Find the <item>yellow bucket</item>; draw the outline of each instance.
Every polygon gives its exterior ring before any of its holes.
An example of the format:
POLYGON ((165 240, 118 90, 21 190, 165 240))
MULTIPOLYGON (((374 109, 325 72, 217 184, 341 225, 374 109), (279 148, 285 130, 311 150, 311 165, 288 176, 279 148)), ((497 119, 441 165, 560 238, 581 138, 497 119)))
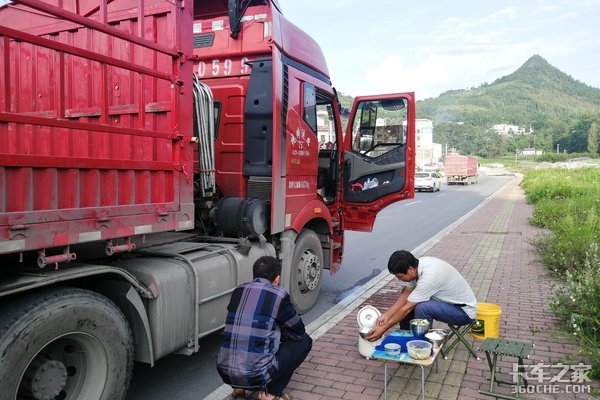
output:
POLYGON ((472 336, 477 339, 494 338, 499 338, 501 308, 499 305, 488 303, 477 303, 478 310, 476 316, 476 322, 472 325, 471 332, 472 336))

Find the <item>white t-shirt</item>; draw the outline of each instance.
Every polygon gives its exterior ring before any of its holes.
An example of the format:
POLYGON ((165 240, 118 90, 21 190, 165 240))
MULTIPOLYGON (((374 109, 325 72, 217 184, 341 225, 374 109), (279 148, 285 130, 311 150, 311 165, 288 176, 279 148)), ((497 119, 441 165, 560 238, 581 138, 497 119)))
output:
POLYGON ((408 284, 415 288, 406 299, 413 303, 419 303, 430 300, 436 300, 447 303, 460 305, 464 304, 463 309, 470 318, 474 319, 477 311, 477 303, 476 298, 470 286, 459 272, 452 266, 443 260, 433 257, 422 257, 419 259, 418 272, 418 278, 408 284))

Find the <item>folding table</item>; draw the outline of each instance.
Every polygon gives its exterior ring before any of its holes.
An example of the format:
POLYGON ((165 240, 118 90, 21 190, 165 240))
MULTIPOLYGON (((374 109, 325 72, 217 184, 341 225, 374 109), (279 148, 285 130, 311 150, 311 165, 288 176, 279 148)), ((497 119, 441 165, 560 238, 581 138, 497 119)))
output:
MULTIPOLYGON (((371 357, 374 359, 384 360, 384 400, 387 400, 387 362, 397 362, 403 364, 420 366, 421 370, 421 396, 423 400, 425 399, 425 376, 424 367, 431 367, 436 361, 438 354, 440 354, 441 347, 438 349, 434 349, 430 357, 424 360, 419 360, 413 359, 405 352, 400 353, 400 355, 392 356, 381 350, 375 350, 371 357)), ((413 336, 409 331, 394 331, 389 335, 404 336, 413 336)), ((436 368, 437 370, 437 363, 436 368)))

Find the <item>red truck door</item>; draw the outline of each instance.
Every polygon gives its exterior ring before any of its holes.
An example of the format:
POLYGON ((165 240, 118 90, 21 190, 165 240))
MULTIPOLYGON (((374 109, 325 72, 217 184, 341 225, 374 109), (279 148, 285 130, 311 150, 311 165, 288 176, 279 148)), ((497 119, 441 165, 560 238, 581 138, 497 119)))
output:
POLYGON ((343 191, 342 212, 344 230, 371 231, 378 211, 390 204, 400 200, 414 197, 415 102, 413 92, 388 95, 357 97, 354 101, 344 140, 343 191))

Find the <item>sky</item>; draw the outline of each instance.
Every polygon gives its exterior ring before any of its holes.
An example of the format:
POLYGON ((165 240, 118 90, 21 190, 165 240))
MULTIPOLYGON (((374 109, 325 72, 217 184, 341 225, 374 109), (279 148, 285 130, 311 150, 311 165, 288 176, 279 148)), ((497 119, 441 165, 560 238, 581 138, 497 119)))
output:
POLYGON ((489 83, 513 72, 534 54, 540 55, 551 64, 576 79, 596 88, 600 88, 600 0, 459 0, 453 1, 431 0, 410 1, 394 0, 279 0, 284 16, 314 38, 320 45, 327 61, 332 82, 339 92, 353 96, 362 95, 414 91, 417 99, 436 97, 447 90, 466 89, 489 83))

